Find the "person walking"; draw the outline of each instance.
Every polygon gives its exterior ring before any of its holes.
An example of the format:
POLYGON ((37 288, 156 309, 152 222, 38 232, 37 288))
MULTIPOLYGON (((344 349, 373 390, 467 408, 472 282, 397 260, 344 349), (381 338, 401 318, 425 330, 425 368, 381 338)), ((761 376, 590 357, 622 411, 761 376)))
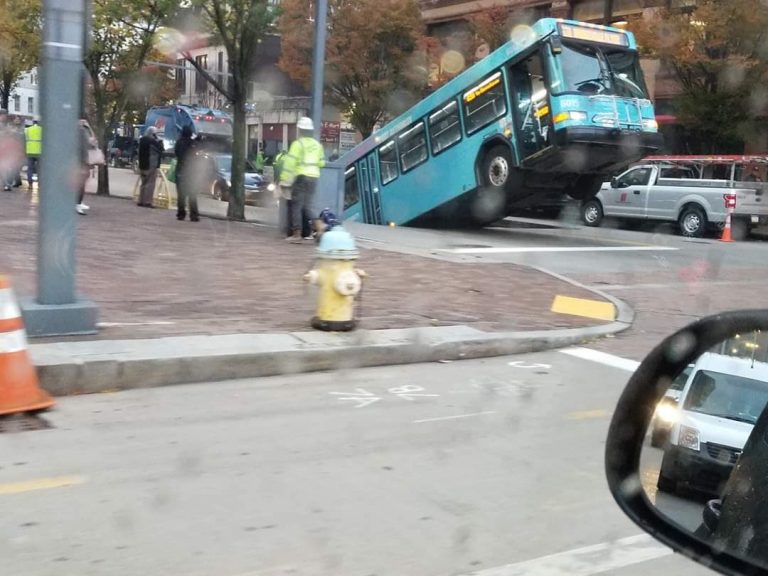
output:
POLYGON ((291 235, 286 239, 292 243, 302 243, 302 231, 305 214, 310 211, 321 169, 325 163, 323 146, 313 136, 314 126, 313 121, 307 117, 301 117, 297 123, 299 137, 291 145, 281 164, 280 185, 287 189, 285 196, 291 199, 290 216, 291 235))
POLYGON ((84 203, 86 184, 90 174, 91 167, 89 163, 89 151, 92 146, 92 134, 86 119, 80 119, 78 126, 79 139, 78 140, 78 165, 79 169, 78 180, 78 194, 77 203, 75 207, 77 213, 81 215, 85 215, 89 212, 90 207, 84 203))
POLYGON ((13 185, 16 177, 15 170, 17 168, 18 158, 23 156, 23 149, 18 145, 18 141, 12 127, 8 121, 7 109, 0 109, 0 178, 4 191, 11 191, 13 185))
POLYGON ((37 118, 35 118, 32 124, 25 129, 25 142, 27 161, 27 179, 28 187, 31 189, 33 185, 33 175, 37 174, 39 183, 39 163, 42 152, 42 129, 37 118))
POLYGON ((197 184, 194 172, 195 166, 196 143, 192 140, 192 127, 186 124, 182 130, 181 138, 175 144, 176 166, 176 180, 178 201, 177 220, 184 220, 186 216, 187 202, 189 205, 190 221, 195 222, 199 221, 196 188, 197 184))
POLYGON ((138 165, 140 174, 141 182, 138 206, 152 208, 157 175, 157 172, 160 166, 164 149, 163 142, 157 137, 157 128, 154 126, 149 126, 139 141, 138 154, 138 165))

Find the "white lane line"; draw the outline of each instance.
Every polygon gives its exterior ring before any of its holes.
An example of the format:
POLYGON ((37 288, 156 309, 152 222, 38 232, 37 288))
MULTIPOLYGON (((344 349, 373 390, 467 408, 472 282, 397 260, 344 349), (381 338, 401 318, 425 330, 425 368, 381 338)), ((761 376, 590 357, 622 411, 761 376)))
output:
POLYGON ((599 351, 581 347, 572 347, 560 350, 560 353, 599 363, 616 368, 632 372, 636 370, 640 362, 599 351))
POLYGON ((413 423, 422 423, 440 421, 465 418, 477 416, 493 414, 497 412, 494 411, 485 411, 483 412, 471 413, 449 416, 432 418, 426 419, 414 420, 413 423))
POLYGON ((174 325, 176 322, 168 321, 149 321, 145 322, 101 322, 97 323, 97 327, 105 328, 108 327, 125 327, 148 326, 153 326, 174 325))
POLYGON ((547 253, 570 252, 619 252, 642 251, 675 251, 680 249, 674 247, 660 246, 601 246, 596 247, 493 247, 471 248, 441 249, 437 251, 458 254, 493 254, 516 253, 547 253))
MULTIPOLYGON (((594 284, 589 287, 600 290, 615 291, 621 290, 654 289, 679 289, 685 281, 682 280, 676 283, 672 283, 624 284, 610 284, 608 285, 594 284)), ((755 281, 712 281, 705 279, 700 279, 695 282, 698 284, 710 286, 729 286, 765 284, 765 280, 755 281)))
POLYGON ((673 554, 672 550, 662 545, 646 534, 642 534, 613 541, 571 550, 513 564, 472 572, 469 576, 590 576, 610 571, 673 554))

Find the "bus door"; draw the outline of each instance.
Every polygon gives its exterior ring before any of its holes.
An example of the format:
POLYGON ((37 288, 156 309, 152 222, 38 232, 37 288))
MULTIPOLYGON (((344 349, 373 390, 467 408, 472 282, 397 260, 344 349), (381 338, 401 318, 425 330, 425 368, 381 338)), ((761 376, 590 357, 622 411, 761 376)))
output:
POLYGON ((377 224, 382 224, 382 218, 380 188, 379 165, 375 154, 368 155, 369 169, 368 174, 369 176, 371 192, 371 203, 373 210, 373 218, 372 223, 377 224))
POLYGON ((381 213, 379 196, 378 171, 378 167, 375 153, 371 154, 367 157, 360 160, 358 165, 360 178, 360 186, 362 201, 363 213, 365 217, 365 222, 372 224, 381 224, 381 213))
POLYGON ((510 93, 512 97, 518 152, 524 164, 534 164, 548 155, 546 152, 552 149, 551 140, 552 133, 551 114, 549 96, 544 77, 544 69, 540 53, 537 51, 528 57, 510 66, 509 71, 510 93))

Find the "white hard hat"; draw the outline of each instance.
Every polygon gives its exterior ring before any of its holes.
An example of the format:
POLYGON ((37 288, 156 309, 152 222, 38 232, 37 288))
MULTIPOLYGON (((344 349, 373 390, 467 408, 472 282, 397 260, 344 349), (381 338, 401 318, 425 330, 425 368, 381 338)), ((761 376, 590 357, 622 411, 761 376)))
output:
POLYGON ((308 117, 301 117, 297 123, 297 128, 301 130, 314 131, 314 125, 312 119, 308 117))

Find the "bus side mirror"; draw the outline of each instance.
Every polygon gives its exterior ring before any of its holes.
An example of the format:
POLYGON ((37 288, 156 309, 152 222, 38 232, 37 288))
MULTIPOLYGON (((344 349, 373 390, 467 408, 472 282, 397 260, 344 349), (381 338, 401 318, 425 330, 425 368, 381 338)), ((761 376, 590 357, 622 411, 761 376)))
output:
POLYGON ((550 43, 551 49, 553 54, 560 54, 562 51, 562 42, 560 36, 553 36, 550 43))
POLYGON ((611 188, 615 188, 614 189, 619 187, 618 177, 614 176, 615 177, 612 177, 610 182, 611 188))

